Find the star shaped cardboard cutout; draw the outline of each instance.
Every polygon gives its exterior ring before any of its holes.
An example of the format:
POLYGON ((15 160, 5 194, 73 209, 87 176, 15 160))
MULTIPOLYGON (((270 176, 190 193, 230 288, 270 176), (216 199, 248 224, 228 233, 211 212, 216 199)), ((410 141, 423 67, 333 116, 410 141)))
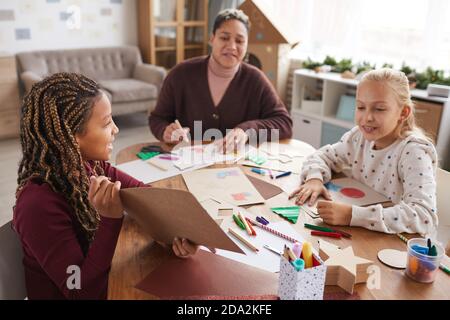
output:
POLYGON ((321 240, 319 243, 319 254, 322 259, 325 260, 325 264, 327 268, 326 280, 325 285, 337 285, 352 295, 354 286, 357 283, 365 283, 367 280, 369 275, 367 272, 367 268, 374 263, 371 261, 354 255, 352 247, 350 246, 344 249, 340 249, 336 246, 325 241, 321 240))

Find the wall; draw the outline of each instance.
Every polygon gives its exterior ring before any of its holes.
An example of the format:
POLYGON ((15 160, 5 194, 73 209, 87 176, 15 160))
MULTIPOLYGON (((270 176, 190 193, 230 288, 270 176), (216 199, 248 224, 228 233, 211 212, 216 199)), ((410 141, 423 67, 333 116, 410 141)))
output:
POLYGON ((237 8, 245 1, 243 0, 209 0, 208 28, 209 31, 208 34, 211 34, 216 16, 221 10, 229 8, 237 8))
POLYGON ((23 51, 71 48, 100 47, 123 45, 137 45, 137 8, 136 0, 8 0, 0 0, 0 53, 15 53, 23 51))

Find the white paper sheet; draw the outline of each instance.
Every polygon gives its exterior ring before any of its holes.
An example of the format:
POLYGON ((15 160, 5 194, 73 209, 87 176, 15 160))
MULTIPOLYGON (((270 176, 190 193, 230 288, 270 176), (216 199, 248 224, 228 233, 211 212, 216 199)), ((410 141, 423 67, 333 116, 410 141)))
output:
MULTIPOLYGON (((207 167, 215 163, 235 163, 244 157, 249 150, 257 150, 248 145, 243 152, 236 154, 222 154, 217 152, 214 145, 198 145, 182 147, 173 151, 172 155, 162 154, 148 160, 158 166, 154 166, 140 159, 122 164, 117 166, 118 169, 145 183, 151 183, 178 175, 184 173, 207 167), (164 157, 172 157, 174 160, 165 160, 164 157)), ((198 200, 201 201, 205 200, 206 198, 198 200)))
POLYGON ((146 184, 154 182, 168 178, 187 172, 207 167, 214 163, 205 164, 201 164, 194 166, 182 171, 175 167, 171 161, 167 161, 170 165, 168 170, 164 171, 153 166, 144 161, 139 159, 134 161, 128 162, 115 167, 120 170, 135 178, 136 179, 141 181, 146 184))
MULTIPOLYGON (((254 236, 249 236, 244 230, 240 229, 234 224, 227 224, 223 223, 221 227, 227 234, 247 255, 238 254, 228 251, 219 249, 216 253, 224 257, 240 262, 271 272, 279 272, 280 266, 280 256, 262 247, 265 244, 277 249, 278 251, 282 252, 285 244, 292 247, 293 243, 255 226, 253 227, 258 235, 254 236), (228 231, 228 225, 232 228, 246 239, 256 246, 259 250, 259 252, 254 252, 244 245, 232 235, 228 231)), ((269 227, 294 238, 300 242, 304 242, 304 238, 287 222, 283 221, 282 222, 272 223, 268 225, 269 227)))

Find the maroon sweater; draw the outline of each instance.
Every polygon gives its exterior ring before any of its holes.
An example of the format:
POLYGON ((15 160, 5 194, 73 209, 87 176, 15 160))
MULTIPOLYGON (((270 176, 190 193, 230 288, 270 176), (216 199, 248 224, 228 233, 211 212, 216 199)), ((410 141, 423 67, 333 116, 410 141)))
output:
MULTIPOLYGON (((24 256, 23 260, 28 298, 33 299, 107 299, 108 276, 123 218, 118 219, 102 217, 93 241, 85 257, 78 239, 76 224, 76 218, 71 208, 62 195, 54 192, 47 183, 40 184, 30 181, 24 188, 17 200, 14 212, 13 223, 22 243, 24 256), (80 267, 81 281, 81 289, 68 290, 66 283, 68 277, 72 275, 74 271, 67 273, 67 268, 72 265, 80 267)), ((143 183, 112 167, 109 163, 101 162, 106 175, 113 181, 121 180, 122 188, 139 187, 144 186, 143 183)), ((88 165, 87 170, 91 176, 92 170, 88 165)))
POLYGON ((285 106, 264 74, 256 68, 246 63, 242 63, 237 73, 231 82, 218 106, 215 106, 209 89, 207 74, 209 56, 194 58, 186 61, 173 68, 164 81, 155 110, 150 114, 149 123, 152 133, 161 141, 165 128, 177 118, 183 127, 189 127, 192 139, 199 139, 194 136, 194 121, 202 121, 202 137, 206 130, 214 128, 219 129, 224 137, 227 129, 240 128, 244 130, 251 129, 279 129, 280 139, 292 138, 292 121, 285 106))

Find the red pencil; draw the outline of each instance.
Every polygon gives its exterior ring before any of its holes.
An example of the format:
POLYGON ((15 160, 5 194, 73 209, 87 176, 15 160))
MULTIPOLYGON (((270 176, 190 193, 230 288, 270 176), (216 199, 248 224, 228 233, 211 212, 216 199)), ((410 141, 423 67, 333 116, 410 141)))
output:
POLYGON ((311 231, 311 235, 317 236, 321 236, 337 238, 340 239, 342 236, 342 234, 333 232, 315 231, 311 231))
POLYGON ((348 238, 352 238, 352 235, 349 233, 336 229, 333 228, 333 232, 340 233, 343 237, 348 238))

